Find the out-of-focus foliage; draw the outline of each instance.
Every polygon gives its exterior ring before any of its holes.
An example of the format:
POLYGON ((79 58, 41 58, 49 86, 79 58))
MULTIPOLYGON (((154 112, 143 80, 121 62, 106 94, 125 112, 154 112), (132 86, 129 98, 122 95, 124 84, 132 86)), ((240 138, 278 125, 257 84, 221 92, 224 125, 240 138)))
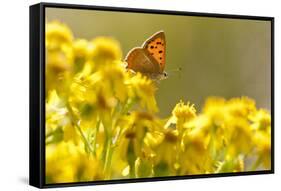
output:
POLYGON ((135 75, 127 72, 122 61, 122 52, 118 41, 109 37, 98 37, 90 41, 83 39, 75 39, 70 29, 65 25, 57 21, 53 21, 46 24, 46 183, 56 183, 131 178, 184 175, 248 171, 271 168, 271 117, 269 112, 263 109, 257 109, 254 100, 247 97, 235 98, 228 100, 218 97, 208 97, 201 113, 197 113, 194 105, 181 101, 176 104, 170 115, 163 119, 159 118, 157 114, 158 110, 156 98, 157 84, 139 73, 135 75))

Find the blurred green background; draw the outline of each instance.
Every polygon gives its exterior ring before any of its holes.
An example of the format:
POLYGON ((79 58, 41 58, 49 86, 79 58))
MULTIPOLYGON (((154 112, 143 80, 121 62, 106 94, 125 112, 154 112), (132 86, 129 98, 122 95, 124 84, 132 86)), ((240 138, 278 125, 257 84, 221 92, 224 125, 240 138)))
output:
POLYGON ((271 71, 271 36, 270 21, 214 18, 203 17, 148 14, 117 12, 54 8, 46 8, 46 15, 47 21, 58 20, 68 25, 73 31, 75 38, 84 38, 89 40, 98 36, 109 36, 113 37, 119 41, 122 47, 124 58, 130 49, 137 46, 141 46, 146 39, 159 30, 165 30, 167 44, 166 59, 166 71, 170 74, 169 78, 160 82, 156 97, 160 111, 159 115, 165 117, 169 115, 175 105, 180 99, 194 103, 197 110, 200 111, 205 99, 210 96, 221 96, 227 98, 243 96, 247 96, 255 99, 258 107, 262 107, 270 110, 271 104, 271 71), (183 68, 181 72, 170 72, 179 68, 183 68))

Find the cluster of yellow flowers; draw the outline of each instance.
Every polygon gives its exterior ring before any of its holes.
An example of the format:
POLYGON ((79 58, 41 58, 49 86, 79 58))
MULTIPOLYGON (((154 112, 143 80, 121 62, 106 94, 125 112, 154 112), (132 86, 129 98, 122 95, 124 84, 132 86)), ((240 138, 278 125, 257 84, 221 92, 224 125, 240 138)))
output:
POLYGON ((208 98, 203 109, 199 115, 192 104, 180 101, 166 119, 162 119, 157 116, 158 109, 155 94, 157 89, 155 83, 139 73, 135 75, 126 71, 122 59, 122 52, 118 41, 108 37, 98 37, 90 41, 83 39, 74 39, 72 32, 66 25, 57 21, 53 21, 46 24, 46 134, 45 138, 46 146, 46 183, 57 183, 132 178, 232 172, 247 171, 271 168, 271 133, 271 117, 269 112, 263 109, 257 109, 254 101, 246 97, 227 99, 212 97, 208 98))

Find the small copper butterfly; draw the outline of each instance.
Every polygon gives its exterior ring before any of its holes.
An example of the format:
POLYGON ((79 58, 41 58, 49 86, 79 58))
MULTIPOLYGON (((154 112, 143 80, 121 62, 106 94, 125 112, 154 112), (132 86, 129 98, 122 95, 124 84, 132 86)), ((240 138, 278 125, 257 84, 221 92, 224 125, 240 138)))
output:
POLYGON ((157 80, 155 81, 161 80, 167 78, 167 74, 164 70, 165 66, 166 55, 166 46, 165 35, 164 31, 159 31, 146 40, 141 47, 136 47, 129 51, 126 57, 125 56, 125 61, 127 64, 126 68, 133 71, 134 72, 139 72, 146 76, 147 76, 153 80, 157 80))

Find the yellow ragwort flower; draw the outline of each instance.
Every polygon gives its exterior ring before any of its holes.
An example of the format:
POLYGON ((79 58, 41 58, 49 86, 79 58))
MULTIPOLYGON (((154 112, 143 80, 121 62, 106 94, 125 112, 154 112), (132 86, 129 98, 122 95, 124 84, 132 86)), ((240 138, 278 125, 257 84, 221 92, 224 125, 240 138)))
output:
POLYGON ((84 68, 85 64, 88 60, 89 56, 89 42, 87 40, 83 39, 78 39, 73 42, 74 64, 74 67, 75 73, 79 72, 84 68))
POLYGON ((228 109, 230 114, 234 116, 241 117, 243 117, 247 118, 251 113, 256 111, 256 107, 255 102, 254 100, 244 96, 240 98, 234 98, 230 99, 227 103, 227 109, 228 109))
POLYGON ((112 61, 116 61, 121 60, 122 56, 122 53, 121 48, 119 42, 112 38, 108 37, 99 37, 94 39, 90 42, 89 49, 89 57, 93 62, 96 68, 94 69, 98 70, 102 69, 104 66, 109 64, 110 65, 115 63, 112 61))
POLYGON ((67 94, 67 93, 73 70, 73 53, 72 46, 73 36, 71 30, 64 24, 57 21, 53 21, 46 24, 46 79, 46 92, 56 89, 59 94, 67 94))
POLYGON ((189 103, 189 102, 186 104, 181 100, 175 107, 172 112, 173 116, 174 116, 178 119, 184 119, 188 120, 194 118, 196 115, 196 111, 194 107, 195 106, 189 103))
POLYGON ((249 116, 250 120, 253 122, 252 127, 253 129, 257 130, 270 131, 271 129, 271 118, 270 114, 267 110, 261 109, 260 109, 249 116))
POLYGON ((187 122, 191 120, 195 117, 196 117, 196 111, 193 104, 192 106, 189 102, 186 105, 181 99, 179 103, 177 103, 172 112, 172 116, 169 118, 164 127, 165 128, 171 128, 176 127, 176 128, 179 132, 180 136, 182 136, 184 125, 187 122))
POLYGON ((154 94, 155 94, 156 88, 154 84, 150 79, 145 76, 144 76, 139 73, 137 73, 137 74, 126 80, 128 81, 126 83, 129 87, 129 94, 130 98, 137 99, 140 103, 142 107, 147 109, 152 112, 156 112, 159 110, 158 109, 154 94))
POLYGON ((68 26, 58 21, 51 21, 53 22, 48 22, 46 25, 46 47, 49 49, 53 49, 60 48, 65 45, 69 45, 71 44, 73 39, 73 35, 72 32, 68 26))
POLYGON ((48 145, 46 148, 46 179, 47 183, 68 183, 80 181, 90 181, 103 179, 103 175, 99 165, 99 161, 92 156, 89 156, 84 150, 83 144, 76 145, 71 142, 62 142, 56 145, 48 145))

